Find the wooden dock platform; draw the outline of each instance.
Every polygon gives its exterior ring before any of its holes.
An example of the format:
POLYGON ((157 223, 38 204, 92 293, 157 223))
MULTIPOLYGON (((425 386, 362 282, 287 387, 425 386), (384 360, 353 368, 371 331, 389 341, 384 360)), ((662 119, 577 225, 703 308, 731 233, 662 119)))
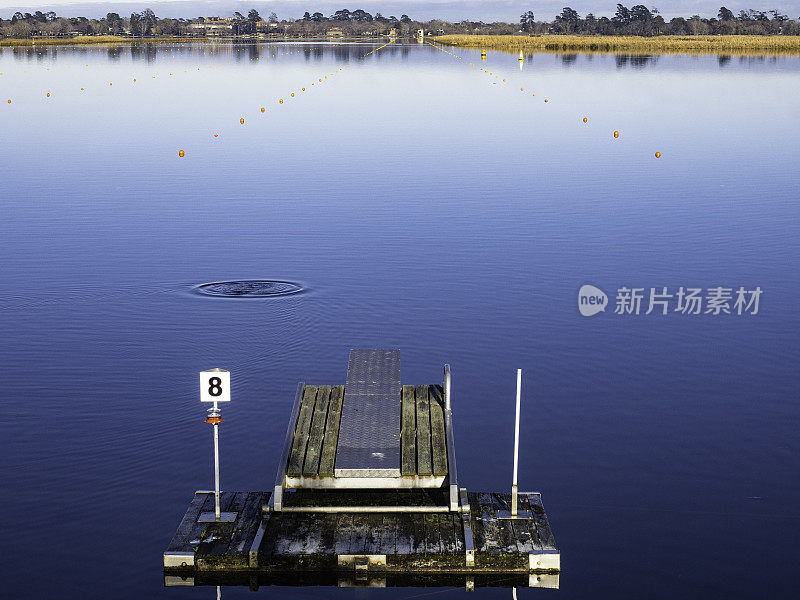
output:
POLYGON ((351 349, 346 385, 298 385, 272 491, 222 492, 218 508, 212 491, 196 492, 163 558, 166 584, 187 586, 189 580, 216 581, 247 578, 251 586, 284 581, 337 581, 339 585, 377 580, 377 585, 416 585, 463 581, 465 586, 492 585, 491 581, 525 581, 531 586, 558 587, 560 556, 538 492, 520 492, 514 505, 511 493, 473 493, 458 485, 450 393, 450 368, 445 364, 443 385, 400 385, 400 351, 395 349, 351 349))
MULTIPOLYGON (((169 573, 226 572, 244 572, 281 575, 301 571, 309 574, 342 571, 354 573, 360 568, 357 559, 367 557, 363 570, 367 572, 448 574, 555 573, 560 570, 560 556, 538 493, 520 494, 520 510, 530 511, 531 519, 500 519, 499 514, 510 509, 510 494, 492 493, 466 493, 470 513, 321 513, 288 512, 265 514, 261 508, 268 504, 270 492, 222 492, 222 510, 238 512, 234 523, 197 522, 199 513, 213 509, 213 493, 197 491, 164 556, 164 570, 169 573), (469 561, 465 528, 470 529, 474 549, 473 560, 469 561)), ((415 490, 399 492, 354 493, 345 491, 299 492, 292 494, 292 503, 319 506, 346 506, 350 503, 389 506, 393 504, 427 506, 436 492, 415 490)))

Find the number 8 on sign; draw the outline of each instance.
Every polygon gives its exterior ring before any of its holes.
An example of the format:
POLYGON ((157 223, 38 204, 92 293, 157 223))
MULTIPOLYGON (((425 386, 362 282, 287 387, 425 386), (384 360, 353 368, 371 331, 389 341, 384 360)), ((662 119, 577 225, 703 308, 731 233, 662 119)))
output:
POLYGON ((230 391, 230 372, 220 369, 213 369, 200 372, 200 393, 202 402, 227 402, 231 400, 230 391))

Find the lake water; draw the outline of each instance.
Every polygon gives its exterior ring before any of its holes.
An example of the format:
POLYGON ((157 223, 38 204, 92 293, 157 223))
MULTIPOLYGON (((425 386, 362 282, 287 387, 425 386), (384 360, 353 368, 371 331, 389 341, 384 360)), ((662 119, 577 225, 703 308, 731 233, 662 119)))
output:
MULTIPOLYGON (((519 590, 519 597, 603 598, 778 598, 796 595, 800 491, 798 366, 800 58, 635 57, 537 54, 519 64, 516 55, 455 49, 455 57, 430 46, 370 45, 192 45, 168 47, 5 50, 0 51, 0 252, 4 415, 0 443, 4 596, 19 598, 214 598, 214 588, 163 588, 161 557, 194 491, 212 486, 211 439, 197 395, 197 371, 218 366, 232 371, 233 395, 221 433, 223 488, 268 489, 274 477, 296 383, 343 383, 351 347, 399 347, 405 383, 439 382, 443 363, 451 364, 459 483, 475 491, 507 491, 511 480, 515 368, 524 369, 520 487, 541 491, 562 556, 561 590, 519 590), (651 288, 719 288, 762 290, 758 314, 682 314, 671 305, 645 316, 651 288), (195 285, 244 278, 276 279, 302 285, 303 293, 263 299, 206 297, 195 292, 195 285), (609 294, 609 309, 588 319, 578 312, 578 288, 591 283, 609 294), (614 314, 621 287, 645 288, 641 314, 614 314)), ((463 589, 272 588, 256 592, 268 598, 461 597, 463 589)), ((509 598, 509 589, 478 589, 474 597, 509 598)), ((223 597, 254 597, 246 588, 225 588, 223 597)))

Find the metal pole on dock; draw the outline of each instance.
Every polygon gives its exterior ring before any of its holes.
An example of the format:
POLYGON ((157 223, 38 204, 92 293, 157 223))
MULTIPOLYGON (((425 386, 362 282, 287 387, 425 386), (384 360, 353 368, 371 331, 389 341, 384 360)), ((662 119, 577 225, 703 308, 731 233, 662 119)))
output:
POLYGON ((233 522, 237 514, 233 512, 221 512, 221 491, 219 457, 219 424, 223 422, 218 402, 230 402, 230 372, 218 368, 200 372, 201 402, 212 402, 213 406, 207 410, 207 417, 205 422, 213 425, 214 469, 214 475, 215 485, 214 489, 215 507, 214 513, 206 512, 200 514, 198 522, 233 522))
POLYGON ((451 410, 450 399, 451 377, 449 364, 444 364, 444 390, 445 410, 451 410))
POLYGON ((511 509, 512 517, 516 517, 518 513, 518 461, 519 439, 520 408, 521 392, 521 380, 522 370, 517 368, 516 408, 515 427, 514 456, 512 492, 512 507, 511 509))
POLYGON ((219 449, 218 426, 218 422, 222 421, 216 402, 212 410, 217 412, 217 415, 220 421, 213 421, 214 462, 215 484, 215 517, 218 521, 221 515, 220 502, 220 482, 219 459, 219 449))

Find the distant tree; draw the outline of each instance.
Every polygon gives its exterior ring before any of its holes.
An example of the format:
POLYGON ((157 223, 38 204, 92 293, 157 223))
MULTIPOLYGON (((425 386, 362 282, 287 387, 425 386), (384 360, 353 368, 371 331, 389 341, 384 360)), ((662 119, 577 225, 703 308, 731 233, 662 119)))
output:
POLYGON ((106 25, 110 34, 118 34, 122 32, 123 28, 123 24, 122 19, 119 14, 112 12, 106 14, 106 25))
POLYGON ((404 14, 402 16, 401 14, 400 22, 406 24, 407 24, 411 23, 411 19, 408 15, 404 14))
POLYGON ((316 12, 311 16, 311 20, 318 23, 326 20, 326 17, 320 12, 316 12))
POLYGON ((520 25, 523 31, 530 33, 532 33, 534 29, 535 23, 535 16, 533 12, 529 10, 523 13, 520 17, 520 25))
POLYGON ((621 4, 617 4, 617 8, 614 17, 613 16, 612 21, 617 28, 621 28, 629 24, 631 20, 631 16, 630 12, 628 8, 621 4))
POLYGON ((269 23, 278 23, 278 18, 277 14, 273 11, 274 12, 271 12, 268 18, 269 23))
POLYGON ((140 21, 142 28, 142 35, 151 35, 155 27, 158 19, 152 10, 148 8, 143 11, 140 15, 140 21))
POLYGON ((261 20, 261 18, 257 10, 255 9, 251 9, 248 14, 248 20, 254 23, 255 23, 261 20))
POLYGON ((769 12, 772 16, 774 21, 781 23, 787 20, 788 20, 788 16, 784 14, 777 10, 770 10, 769 12))
POLYGON ((649 9, 643 5, 634 5, 630 10, 630 15, 631 21, 645 22, 653 18, 653 16, 649 9))
POLYGON ((555 27, 559 33, 573 33, 580 19, 579 14, 573 9, 569 7, 564 7, 561 14, 555 17, 555 27))
POLYGON ((357 9, 351 13, 351 20, 358 22, 372 22, 373 18, 371 14, 361 9, 357 9))
POLYGON ((307 11, 303 14, 302 20, 307 22, 311 21, 311 16, 309 12, 307 11))
POLYGON ((129 20, 129 28, 131 35, 135 36, 139 36, 143 35, 140 24, 141 18, 138 13, 132 13, 129 20))
POLYGON ((350 11, 347 9, 340 9, 334 13, 331 17, 332 20, 337 21, 350 21, 350 11))
POLYGON ((719 21, 726 21, 733 20, 735 17, 732 11, 727 8, 723 6, 719 8, 718 17, 719 21))
POLYGON ((12 38, 26 38, 31 35, 33 31, 33 27, 23 19, 19 19, 11 25, 9 29, 9 32, 12 38))

